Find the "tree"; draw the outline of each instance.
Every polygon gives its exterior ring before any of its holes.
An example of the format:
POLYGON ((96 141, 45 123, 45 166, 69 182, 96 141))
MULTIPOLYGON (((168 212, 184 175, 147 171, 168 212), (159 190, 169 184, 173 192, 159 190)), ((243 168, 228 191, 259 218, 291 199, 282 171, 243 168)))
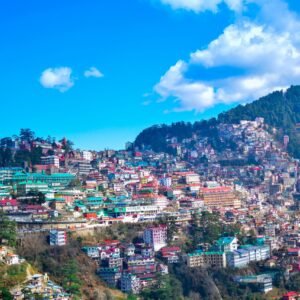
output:
POLYGON ((21 141, 25 141, 30 142, 34 140, 35 134, 31 129, 27 128, 24 128, 20 130, 20 137, 21 141))
POLYGON ((8 217, 2 212, 0 212, 0 243, 4 243, 2 242, 6 241, 8 245, 13 246, 17 245, 16 244, 17 234, 17 227, 15 222, 14 221, 10 221, 8 217))
POLYGON ((4 288, 0 288, 0 299, 7 300, 13 300, 13 296, 11 294, 8 289, 3 287, 4 288))
POLYGON ((24 198, 23 203, 27 204, 40 205, 44 203, 45 203, 46 199, 45 195, 41 192, 36 190, 30 190, 26 195, 27 197, 31 197, 26 199, 25 200, 24 198))
POLYGON ((163 276, 158 276, 157 284, 156 284, 155 288, 149 289, 144 290, 141 294, 142 298, 145 300, 167 300, 171 299, 178 300, 184 299, 183 295, 182 294, 182 286, 179 280, 177 280, 174 276, 170 275, 165 275, 163 276))
POLYGON ((66 291, 76 296, 80 296, 80 289, 82 284, 79 278, 78 277, 78 267, 77 262, 73 259, 69 260, 64 266, 63 271, 63 286, 66 291))

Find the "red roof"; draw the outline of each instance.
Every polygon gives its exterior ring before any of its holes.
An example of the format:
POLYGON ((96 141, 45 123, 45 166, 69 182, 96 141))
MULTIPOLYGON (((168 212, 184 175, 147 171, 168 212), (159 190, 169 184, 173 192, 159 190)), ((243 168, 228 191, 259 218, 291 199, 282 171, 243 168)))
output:
POLYGON ((16 199, 2 199, 4 200, 0 200, 0 206, 4 207, 5 206, 18 206, 18 203, 16 199))

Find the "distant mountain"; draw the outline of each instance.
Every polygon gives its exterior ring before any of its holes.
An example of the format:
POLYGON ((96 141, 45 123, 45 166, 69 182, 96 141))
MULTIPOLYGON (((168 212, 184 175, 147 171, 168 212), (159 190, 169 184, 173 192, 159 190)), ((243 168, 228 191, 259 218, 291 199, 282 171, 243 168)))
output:
POLYGON ((215 127, 218 123, 239 123, 240 120, 253 120, 257 117, 261 117, 265 119, 265 123, 277 129, 276 138, 281 142, 284 135, 288 135, 290 139, 288 147, 288 152, 296 158, 300 158, 300 125, 298 129, 297 123, 300 123, 300 86, 291 86, 286 92, 280 91, 274 92, 251 103, 244 105, 240 105, 226 112, 220 114, 217 119, 213 118, 207 121, 201 121, 193 123, 180 122, 169 125, 158 125, 150 127, 142 131, 137 137, 135 141, 135 146, 142 147, 148 147, 156 151, 168 151, 166 139, 175 137, 180 141, 185 138, 190 138, 194 134, 211 137, 214 133, 215 127))

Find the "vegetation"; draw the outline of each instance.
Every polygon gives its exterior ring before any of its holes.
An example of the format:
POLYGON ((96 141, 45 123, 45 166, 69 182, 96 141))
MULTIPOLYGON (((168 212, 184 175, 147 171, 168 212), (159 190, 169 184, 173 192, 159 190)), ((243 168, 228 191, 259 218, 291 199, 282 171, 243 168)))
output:
POLYGON ((171 299, 178 300, 184 299, 182 291, 182 286, 180 282, 175 276, 171 275, 164 275, 166 276, 161 276, 159 277, 155 286, 148 289, 143 290, 141 294, 141 297, 145 300, 167 300, 171 299))
POLYGON ((220 221, 220 217, 218 213, 211 213, 205 211, 199 214, 197 213, 193 214, 191 223, 190 234, 192 242, 193 248, 195 248, 200 244, 212 244, 216 240, 222 236, 237 236, 240 232, 240 226, 237 224, 230 224, 226 225, 220 221))
POLYGON ((18 254, 25 258, 34 267, 42 272, 46 273, 56 282, 67 290, 75 295, 75 299, 96 299, 94 300, 125 299, 124 295, 120 292, 108 288, 100 279, 96 274, 97 265, 81 251, 81 238, 74 239, 70 234, 68 237, 68 245, 60 247, 59 246, 48 246, 46 234, 39 234, 25 236, 18 245, 17 250, 18 254))
MULTIPOLYGON (((53 144, 51 145, 55 146, 55 138, 49 136, 46 138, 36 137, 36 134, 32 130, 27 128, 20 129, 19 135, 15 135, 12 137, 5 137, 0 140, 0 167, 17 166, 24 167, 28 167, 37 164, 41 164, 41 158, 43 155, 42 148, 40 147, 33 146, 33 142, 39 142, 53 144), (20 148, 14 154, 11 149, 15 147, 15 142, 18 142, 20 144, 20 148)), ((73 144, 70 140, 63 139, 61 140, 63 148, 67 154, 72 150, 73 144)), ((46 155, 53 155, 54 151, 50 149, 46 155)))
POLYGON ((38 205, 45 203, 46 199, 45 194, 36 190, 31 190, 33 191, 29 191, 26 195, 28 198, 23 199, 22 202, 23 204, 38 205))
POLYGON ((27 266, 29 266, 25 263, 21 263, 23 264, 7 266, 9 265, 1 265, 0 270, 0 288, 6 288, 8 289, 16 285, 16 284, 24 282, 26 279, 27 272, 26 274, 27 266))
POLYGON ((10 246, 14 246, 16 245, 17 235, 17 227, 15 222, 14 221, 10 221, 8 217, 2 212, 0 212, 0 244, 2 244, 4 243, 10 246))

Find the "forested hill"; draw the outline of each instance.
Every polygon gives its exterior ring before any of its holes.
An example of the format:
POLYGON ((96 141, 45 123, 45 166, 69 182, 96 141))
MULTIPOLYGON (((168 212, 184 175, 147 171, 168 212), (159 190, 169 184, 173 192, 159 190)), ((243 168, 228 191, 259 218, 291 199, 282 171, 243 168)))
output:
POLYGON ((277 91, 270 94, 244 106, 240 105, 226 112, 220 114, 217 119, 214 118, 207 121, 201 121, 193 123, 180 122, 169 125, 163 125, 153 126, 142 131, 137 137, 134 144, 139 147, 145 146, 150 147, 155 151, 166 151, 166 139, 177 136, 179 142, 184 138, 188 138, 195 134, 199 134, 203 136, 208 136, 213 133, 215 125, 219 123, 237 123, 241 120, 253 120, 257 117, 264 117, 265 123, 277 129, 277 137, 280 141, 286 133, 290 138, 288 150, 290 154, 297 158, 300 158, 300 133, 297 132, 296 124, 300 121, 300 86, 292 86, 285 92, 277 91))

